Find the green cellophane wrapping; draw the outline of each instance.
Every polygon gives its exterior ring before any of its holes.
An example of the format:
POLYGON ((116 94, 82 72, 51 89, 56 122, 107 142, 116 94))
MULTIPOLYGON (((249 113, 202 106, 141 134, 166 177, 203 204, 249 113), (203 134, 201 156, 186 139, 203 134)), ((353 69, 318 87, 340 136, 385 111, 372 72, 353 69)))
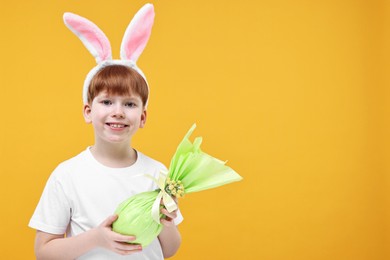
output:
MULTIPOLYGON (((201 151, 200 146, 203 138, 197 137, 193 143, 188 139, 196 127, 195 123, 185 136, 177 148, 176 152, 172 158, 169 170, 167 176, 172 180, 182 182, 186 194, 213 188, 237 181, 243 178, 223 162, 201 151)), ((151 216, 152 206, 158 195, 159 191, 152 191, 138 194, 131 197, 119 205, 115 213, 118 214, 118 219, 113 224, 113 231, 127 235, 132 235, 136 236, 136 240, 131 243, 141 244, 144 247, 150 244, 158 235, 162 229, 162 225, 154 221, 151 216)))
POLYGON ((132 235, 136 236, 136 240, 132 241, 132 243, 137 244, 141 244, 142 246, 146 246, 150 244, 158 235, 161 232, 162 226, 153 220, 151 214, 152 206, 158 194, 158 191, 152 191, 140 193, 129 198, 123 202, 119 205, 115 212, 118 216, 118 218, 113 224, 113 230, 118 233, 126 235, 132 235))

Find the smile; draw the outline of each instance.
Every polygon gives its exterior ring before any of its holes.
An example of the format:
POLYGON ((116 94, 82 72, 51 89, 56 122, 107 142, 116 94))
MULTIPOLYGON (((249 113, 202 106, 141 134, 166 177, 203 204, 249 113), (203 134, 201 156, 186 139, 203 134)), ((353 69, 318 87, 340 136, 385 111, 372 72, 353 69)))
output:
POLYGON ((114 129, 122 129, 128 126, 129 125, 114 123, 107 123, 107 125, 114 129))

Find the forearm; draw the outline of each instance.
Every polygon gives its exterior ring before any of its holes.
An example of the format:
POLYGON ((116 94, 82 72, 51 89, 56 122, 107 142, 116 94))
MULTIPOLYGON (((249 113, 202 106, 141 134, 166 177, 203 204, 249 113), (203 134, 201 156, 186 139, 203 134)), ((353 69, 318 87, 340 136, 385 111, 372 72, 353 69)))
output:
POLYGON ((63 237, 58 237, 48 240, 44 233, 41 237, 38 233, 36 239, 36 247, 35 249, 37 260, 50 260, 54 259, 63 260, 68 260, 77 258, 84 254, 90 250, 96 247, 97 243, 95 234, 96 230, 92 229, 88 231, 76 236, 67 238, 63 237))
POLYGON ((125 236, 112 231, 112 223, 117 219, 118 215, 111 215, 97 227, 73 237, 66 238, 62 235, 57 235, 46 233, 41 231, 37 231, 35 245, 35 252, 38 260, 55 259, 65 260, 74 259, 97 247, 101 247, 121 255, 128 255, 140 252, 142 251, 142 246, 132 244, 128 243, 137 239, 133 236, 125 236))
POLYGON ((162 231, 159 235, 158 237, 161 245, 164 257, 164 258, 168 258, 172 256, 176 253, 179 248, 181 244, 181 236, 179 231, 176 226, 170 227, 168 227, 164 226, 162 231))

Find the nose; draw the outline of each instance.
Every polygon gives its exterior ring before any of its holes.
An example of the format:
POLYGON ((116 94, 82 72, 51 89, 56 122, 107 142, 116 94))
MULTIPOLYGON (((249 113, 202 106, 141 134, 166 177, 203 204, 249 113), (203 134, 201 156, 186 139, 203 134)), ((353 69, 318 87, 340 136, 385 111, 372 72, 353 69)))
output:
POLYGON ((112 116, 112 117, 117 118, 124 118, 125 116, 125 114, 123 108, 120 104, 116 104, 113 109, 112 116))

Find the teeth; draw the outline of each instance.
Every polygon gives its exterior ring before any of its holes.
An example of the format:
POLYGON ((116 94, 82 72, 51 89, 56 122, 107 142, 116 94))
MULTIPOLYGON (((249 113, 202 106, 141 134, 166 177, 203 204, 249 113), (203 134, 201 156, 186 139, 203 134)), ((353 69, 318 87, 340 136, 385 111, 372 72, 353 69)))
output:
POLYGON ((110 124, 111 127, 116 128, 122 128, 125 126, 121 124, 110 124))

